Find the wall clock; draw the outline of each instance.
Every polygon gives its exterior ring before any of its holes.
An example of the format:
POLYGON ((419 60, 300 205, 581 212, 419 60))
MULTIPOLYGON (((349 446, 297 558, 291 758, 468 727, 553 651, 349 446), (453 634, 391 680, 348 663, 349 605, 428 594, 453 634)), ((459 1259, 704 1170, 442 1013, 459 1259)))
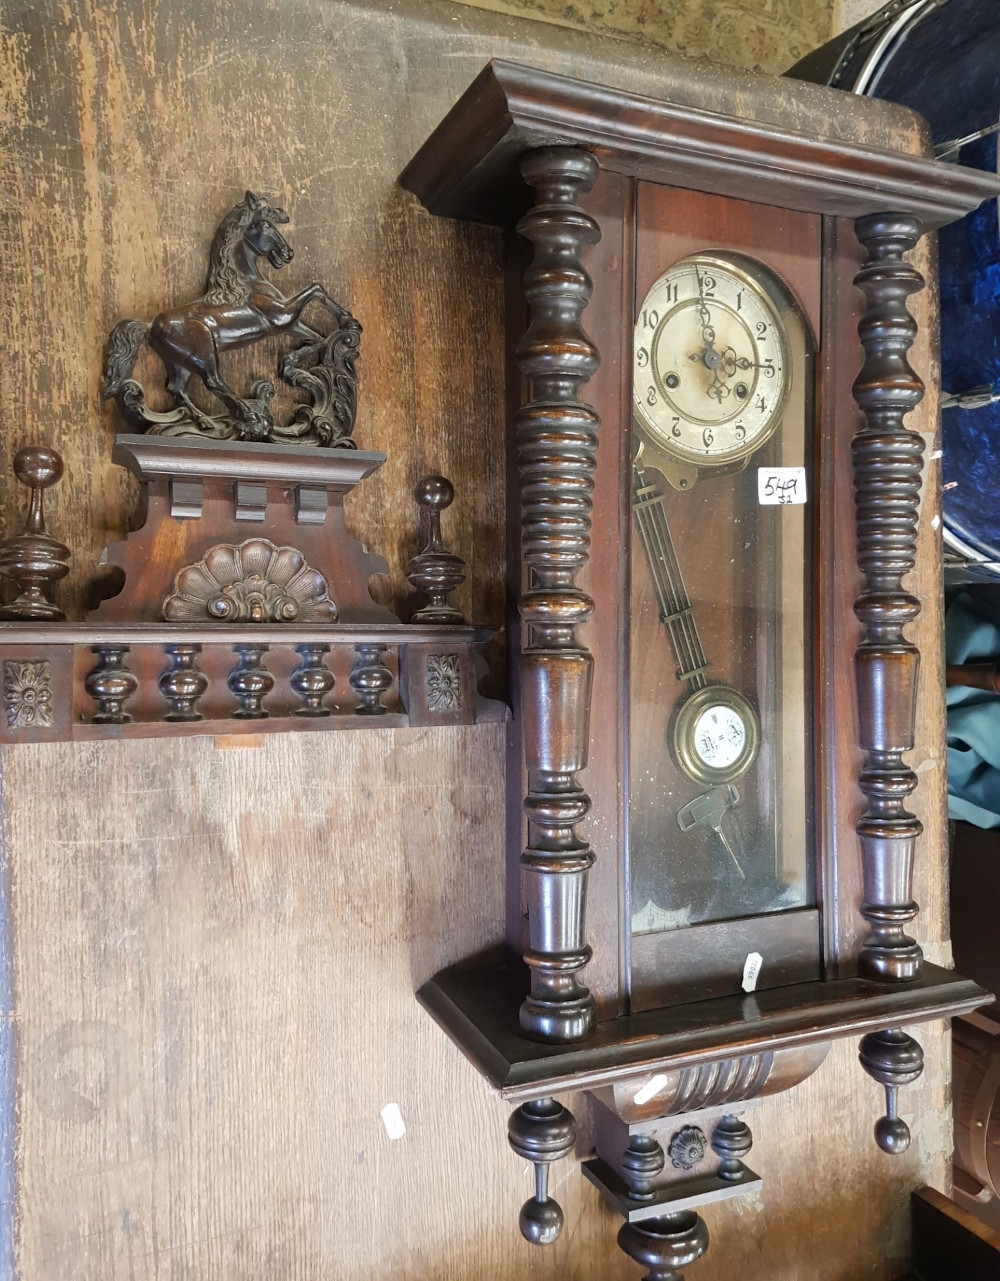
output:
POLYGON ((508 1139, 537 1169, 536 1195, 522 1209, 521 1231, 537 1243, 555 1238, 562 1215, 546 1190, 549 1163, 573 1150, 574 1120, 555 1095, 585 1089, 593 1102, 597 1152, 584 1171, 623 1216, 622 1249, 664 1279, 705 1251, 708 1233, 695 1207, 755 1187, 745 1113, 764 1095, 788 1088, 815 1071, 834 1037, 861 1035, 861 1064, 887 1091, 876 1139, 890 1153, 909 1141, 896 1093, 921 1072, 922 1050, 904 1027, 971 1009, 987 998, 974 983, 926 963, 909 929, 917 914, 910 887, 919 823, 907 809, 918 654, 902 631, 920 608, 899 581, 913 564, 922 442, 902 421, 922 393, 906 356, 916 331, 905 298, 923 283, 904 257, 925 230, 961 216, 999 187, 993 176, 858 142, 840 94, 795 105, 812 133, 776 125, 797 89, 762 77, 739 119, 494 61, 409 163, 400 180, 433 213, 517 229, 506 244, 511 387, 523 390, 511 427, 510 508, 521 512, 512 543, 522 633, 513 658, 515 765, 508 780, 519 904, 504 949, 438 973, 418 996, 500 1093, 515 1104, 508 1139))

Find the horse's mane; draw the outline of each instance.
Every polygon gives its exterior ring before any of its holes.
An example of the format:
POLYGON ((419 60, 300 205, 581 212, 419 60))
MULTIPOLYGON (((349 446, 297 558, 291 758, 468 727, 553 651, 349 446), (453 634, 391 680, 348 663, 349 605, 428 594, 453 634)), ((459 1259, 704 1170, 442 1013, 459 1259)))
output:
POLYGON ((209 267, 204 300, 212 304, 243 303, 249 299, 251 292, 248 281, 241 276, 234 264, 234 253, 255 210, 241 201, 225 215, 217 230, 211 247, 209 267))

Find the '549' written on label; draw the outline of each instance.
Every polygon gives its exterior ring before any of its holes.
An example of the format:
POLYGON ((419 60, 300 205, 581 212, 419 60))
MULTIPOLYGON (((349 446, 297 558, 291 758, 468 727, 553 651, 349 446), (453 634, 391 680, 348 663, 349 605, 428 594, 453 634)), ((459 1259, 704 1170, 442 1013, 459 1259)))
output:
POLYGON ((800 466, 790 467, 758 467, 758 501, 760 505, 782 505, 805 504, 807 500, 806 469, 800 466))

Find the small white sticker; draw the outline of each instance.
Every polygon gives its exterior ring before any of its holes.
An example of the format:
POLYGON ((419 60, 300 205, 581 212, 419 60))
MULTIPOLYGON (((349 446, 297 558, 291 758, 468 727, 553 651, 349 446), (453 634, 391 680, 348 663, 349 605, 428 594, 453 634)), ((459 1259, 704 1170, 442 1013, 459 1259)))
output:
POLYGON ((939 515, 933 515, 931 522, 931 528, 936 531, 940 527, 941 521, 939 515))
POLYGON ((641 1105, 654 1098, 667 1083, 667 1077, 662 1074, 657 1074, 650 1078, 648 1082, 638 1090, 634 1096, 634 1103, 641 1105))
POLYGON ((758 501, 760 505, 798 505, 805 504, 807 500, 806 471, 804 467, 759 467, 758 472, 758 501))
POLYGON ((380 1114, 388 1137, 392 1142, 401 1138, 406 1134, 406 1127, 398 1103, 387 1103, 382 1109, 380 1114))
POLYGON ((940 448, 931 452, 929 456, 931 461, 935 461, 941 459, 943 456, 943 452, 940 448))
POLYGON ((742 989, 748 994, 754 992, 763 963, 763 956, 756 952, 751 952, 746 958, 743 970, 742 989))

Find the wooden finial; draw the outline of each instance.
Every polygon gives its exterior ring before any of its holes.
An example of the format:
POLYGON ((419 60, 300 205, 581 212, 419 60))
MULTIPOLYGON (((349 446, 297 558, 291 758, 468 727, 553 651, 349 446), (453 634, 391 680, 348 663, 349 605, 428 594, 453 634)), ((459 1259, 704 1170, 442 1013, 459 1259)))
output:
POLYGON ((697 1260, 706 1252, 709 1242, 707 1227, 699 1215, 689 1209, 626 1223, 619 1229, 618 1245, 632 1260, 649 1269, 643 1281, 684 1281, 679 1269, 697 1260))
POLYGON ((424 591, 429 602, 413 615, 412 621, 419 623, 459 623, 464 621, 460 612, 447 603, 447 597, 465 581, 465 564, 462 559, 448 550, 442 540, 441 529, 441 513, 453 502, 454 490, 451 482, 442 476, 432 475, 423 478, 416 487, 414 493, 419 505, 429 513, 429 538, 422 551, 412 558, 408 566, 408 580, 415 589, 424 591))
POLYGON ((866 1034, 860 1042, 859 1059, 866 1072, 884 1087, 886 1098, 886 1113, 875 1125, 875 1136, 878 1146, 889 1155, 899 1155, 908 1148, 911 1136, 907 1123, 897 1114, 899 1088, 917 1081, 923 1070, 924 1058, 922 1048, 917 1041, 897 1027, 866 1034))
POLYGON ((23 533, 0 542, 0 576, 13 583, 17 591, 16 599, 9 605, 0 609, 0 618, 7 620, 63 620, 66 616, 50 601, 53 585, 68 573, 69 548, 46 535, 43 508, 43 491, 57 482, 63 474, 63 460, 55 450, 39 444, 23 448, 15 455, 13 467, 16 478, 29 488, 31 496, 23 533))
POLYGON ((568 1155, 574 1148, 576 1133, 575 1117, 553 1098, 547 1097, 523 1104, 512 1113, 508 1123, 508 1141, 516 1154, 535 1165, 535 1195, 523 1204, 519 1218, 519 1225, 523 1237, 532 1244, 547 1245, 555 1241, 561 1232, 564 1217, 560 1205, 549 1196, 549 1170, 551 1163, 568 1155))

